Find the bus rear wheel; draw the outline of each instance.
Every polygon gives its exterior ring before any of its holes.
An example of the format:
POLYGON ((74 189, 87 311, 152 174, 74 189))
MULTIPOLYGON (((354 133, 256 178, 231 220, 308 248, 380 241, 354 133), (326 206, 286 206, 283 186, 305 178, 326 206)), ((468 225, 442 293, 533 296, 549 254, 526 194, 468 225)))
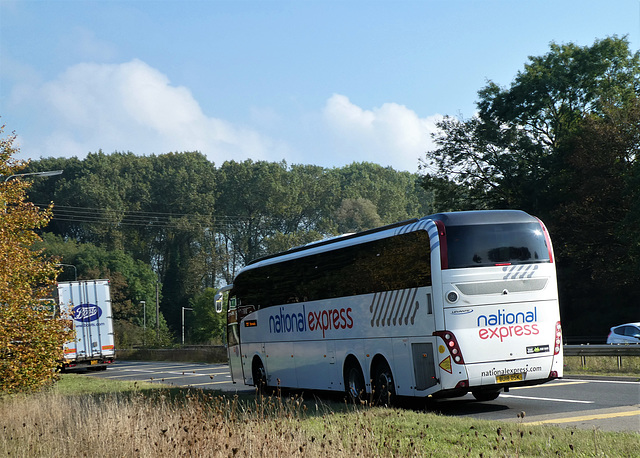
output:
POLYGON ((352 361, 348 363, 345 372, 345 388, 348 399, 353 402, 364 400, 366 393, 365 380, 361 368, 357 362, 352 361))
POLYGON ((373 398, 375 405, 385 405, 389 406, 392 405, 395 399, 395 389, 393 377, 390 367, 385 360, 377 365, 374 375, 374 394, 373 398))
POLYGON ((490 401, 494 400, 498 398, 500 393, 499 391, 479 390, 474 390, 476 391, 472 391, 472 394, 477 401, 490 401))

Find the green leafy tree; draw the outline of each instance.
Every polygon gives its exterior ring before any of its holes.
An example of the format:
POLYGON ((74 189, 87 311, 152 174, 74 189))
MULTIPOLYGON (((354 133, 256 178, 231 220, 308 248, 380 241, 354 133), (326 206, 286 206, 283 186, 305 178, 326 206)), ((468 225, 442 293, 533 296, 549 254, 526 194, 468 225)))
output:
POLYGON ((221 313, 217 313, 215 309, 215 297, 218 290, 214 288, 208 288, 196 296, 191 302, 194 318, 190 320, 193 324, 189 332, 192 343, 222 344, 224 340, 224 336, 226 325, 226 310, 221 313))
POLYGON ((339 232, 343 234, 346 233, 357 232, 366 230, 381 226, 382 222, 376 207, 370 200, 361 198, 355 199, 344 199, 335 213, 335 218, 337 222, 339 232))
POLYGON ((374 205, 383 225, 415 217, 424 216, 430 213, 432 208, 432 199, 430 194, 420 187, 416 175, 405 172, 399 172, 389 167, 383 167, 377 164, 365 162, 361 163, 354 163, 344 167, 332 170, 339 180, 341 189, 340 198, 334 208, 338 208, 345 199, 366 199, 374 205))
MULTIPOLYGON (((640 141, 640 100, 630 107, 609 107, 602 116, 586 118, 578 130, 564 145, 568 170, 563 179, 563 200, 550 214, 558 233, 554 240, 564 258, 561 280, 564 290, 570 290, 571 294, 563 303, 569 316, 583 317, 585 304, 593 305, 589 313, 592 323, 589 332, 605 336, 611 325, 637 320, 637 298, 640 293, 639 275, 640 257, 640 222, 637 217, 637 203, 640 198, 640 187, 634 179, 640 165, 637 158, 640 141)), ((585 326, 582 320, 567 320, 565 327, 575 335, 583 335, 585 326)))
POLYGON ((461 185, 480 201, 491 207, 516 207, 539 213, 555 203, 559 196, 557 192, 562 183, 565 160, 562 143, 576 132, 585 117, 592 115, 601 116, 606 106, 621 106, 633 102, 640 86, 640 54, 630 52, 627 40, 614 37, 596 41, 593 46, 580 47, 574 44, 557 45, 552 43, 550 53, 540 57, 530 57, 523 71, 519 72, 510 87, 504 89, 492 82, 479 91, 478 116, 465 120, 447 117, 439 124, 440 132, 434 138, 438 148, 428 152, 422 168, 430 176, 449 179, 461 185))
MULTIPOLYGON (((55 260, 47 259, 40 250, 31 249, 40 238, 35 231, 46 226, 51 216, 51 207, 41 210, 25 198, 29 183, 16 176, 12 179, 3 178, 0 187, 0 391, 11 392, 35 389, 55 379, 57 366, 62 357, 63 344, 70 339, 71 335, 64 320, 54 317, 41 300, 49 297, 58 271, 55 260)), ((24 165, 12 159, 18 150, 13 145, 15 135, 0 139, 0 175, 7 177, 20 172, 24 165)))

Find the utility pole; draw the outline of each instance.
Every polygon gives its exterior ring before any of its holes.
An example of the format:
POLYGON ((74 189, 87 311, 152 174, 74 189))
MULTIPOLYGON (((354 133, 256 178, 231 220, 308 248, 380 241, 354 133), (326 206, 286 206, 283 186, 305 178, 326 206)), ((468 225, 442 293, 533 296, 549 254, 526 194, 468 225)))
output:
POLYGON ((185 310, 189 310, 191 311, 194 309, 192 308, 182 307, 182 344, 184 347, 185 339, 185 316, 184 314, 185 310))

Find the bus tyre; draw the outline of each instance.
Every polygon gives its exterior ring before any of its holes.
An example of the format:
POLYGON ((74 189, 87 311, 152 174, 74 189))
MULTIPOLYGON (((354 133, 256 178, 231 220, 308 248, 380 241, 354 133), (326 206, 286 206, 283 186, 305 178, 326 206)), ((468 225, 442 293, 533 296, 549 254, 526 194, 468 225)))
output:
POLYGON ((490 401, 494 400, 498 398, 500 393, 499 391, 476 390, 471 392, 473 393, 472 394, 477 401, 490 401))
POLYGON ((385 360, 377 365, 374 375, 374 389, 373 398, 375 405, 383 405, 388 406, 392 405, 395 399, 395 387, 391 369, 385 360))
POLYGON ((256 358, 253 364, 252 373, 254 384, 260 394, 265 394, 267 390, 267 378, 263 363, 259 358, 256 358))
POLYGON ((361 401, 365 399, 366 391, 364 376, 358 363, 351 361, 347 366, 345 372, 345 388, 348 399, 353 402, 361 401))

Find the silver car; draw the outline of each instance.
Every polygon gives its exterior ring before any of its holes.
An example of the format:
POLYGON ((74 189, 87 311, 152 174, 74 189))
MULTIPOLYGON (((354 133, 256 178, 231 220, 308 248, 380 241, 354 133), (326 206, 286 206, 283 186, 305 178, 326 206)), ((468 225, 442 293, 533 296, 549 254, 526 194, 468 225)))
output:
POLYGON ((640 321, 635 323, 629 323, 617 326, 611 328, 607 340, 607 344, 640 344, 640 321))

